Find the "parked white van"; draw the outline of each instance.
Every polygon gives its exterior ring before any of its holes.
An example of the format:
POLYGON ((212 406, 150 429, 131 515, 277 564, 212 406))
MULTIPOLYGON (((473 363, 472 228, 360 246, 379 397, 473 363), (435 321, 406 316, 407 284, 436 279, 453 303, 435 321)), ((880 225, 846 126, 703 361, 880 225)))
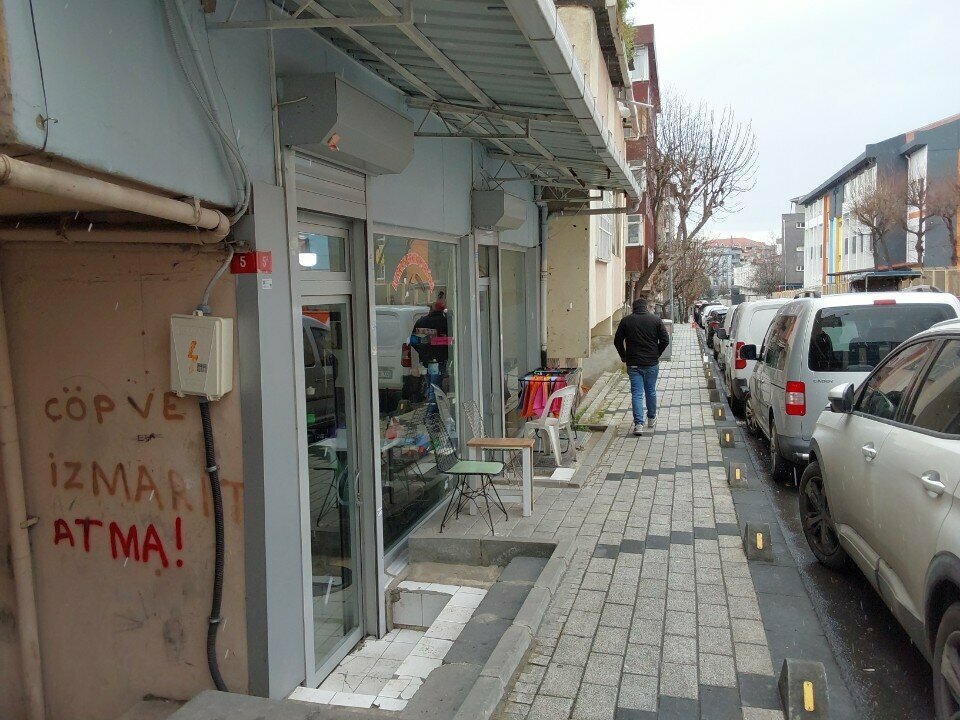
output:
POLYGON ((406 379, 413 374, 412 367, 418 360, 415 354, 411 355, 411 348, 409 341, 415 322, 429 313, 430 307, 423 305, 377 305, 376 310, 376 331, 378 378, 381 412, 392 412, 401 398, 406 379))
POLYGON ((717 334, 721 337, 722 346, 720 362, 724 372, 728 403, 736 416, 743 416, 746 398, 748 394, 748 380, 754 369, 755 361, 743 359, 739 353, 745 345, 757 345, 761 344, 773 320, 780 308, 789 303, 790 299, 774 299, 740 303, 731 313, 732 320, 729 315, 723 331, 718 330, 717 334))
POLYGON ((740 348, 740 358, 758 361, 748 383, 749 393, 746 410, 747 422, 751 429, 763 433, 770 441, 770 469, 775 479, 785 480, 792 476, 794 463, 806 463, 809 457, 810 441, 819 415, 827 404, 829 389, 844 383, 859 385, 879 362, 903 341, 941 321, 960 316, 960 302, 955 296, 945 293, 886 292, 842 294, 792 300, 779 309, 758 352, 755 343, 740 348))

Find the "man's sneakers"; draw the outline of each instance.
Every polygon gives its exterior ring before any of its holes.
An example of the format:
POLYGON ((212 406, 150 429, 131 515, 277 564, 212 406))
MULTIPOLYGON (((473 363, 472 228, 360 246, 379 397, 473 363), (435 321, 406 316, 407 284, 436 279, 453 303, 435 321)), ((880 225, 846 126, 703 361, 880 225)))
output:
MULTIPOLYGON (((635 423, 633 427, 633 432, 631 433, 635 436, 643 436, 645 427, 643 423, 635 423)), ((656 423, 656 418, 648 418, 646 427, 651 434, 655 427, 656 423)))

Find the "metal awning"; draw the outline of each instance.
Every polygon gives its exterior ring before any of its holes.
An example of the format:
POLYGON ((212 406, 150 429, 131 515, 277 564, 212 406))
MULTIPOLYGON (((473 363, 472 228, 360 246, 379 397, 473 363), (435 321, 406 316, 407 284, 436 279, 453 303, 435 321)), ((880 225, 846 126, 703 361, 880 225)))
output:
MULTIPOLYGON (((274 0, 278 25, 269 20, 254 27, 229 20, 216 24, 223 29, 261 29, 308 28, 320 34, 406 94, 409 106, 430 110, 443 121, 444 130, 420 135, 473 138, 485 144, 492 156, 527 169, 531 180, 558 187, 620 189, 637 199, 641 191, 623 153, 614 144, 609 124, 622 122, 619 116, 605 119, 594 102, 558 16, 553 0, 274 0)), ((283 35, 278 33, 275 42, 283 43, 283 35)))
POLYGON ((909 268, 895 269, 879 270, 871 269, 851 270, 838 272, 828 273, 828 276, 841 277, 853 281, 863 280, 867 278, 876 279, 912 279, 922 277, 922 273, 917 270, 909 268))

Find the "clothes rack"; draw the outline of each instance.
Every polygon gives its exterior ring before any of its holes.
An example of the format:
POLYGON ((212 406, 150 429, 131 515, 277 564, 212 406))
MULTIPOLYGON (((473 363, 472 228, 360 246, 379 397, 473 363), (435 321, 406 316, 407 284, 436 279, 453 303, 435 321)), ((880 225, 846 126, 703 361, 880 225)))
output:
MULTIPOLYGON (((519 379, 519 390, 518 405, 521 417, 527 419, 541 416, 547 398, 555 391, 571 385, 580 387, 581 368, 540 368, 527 373, 519 379)), ((574 414, 579 403, 579 391, 574 404, 574 414)), ((558 403, 556 408, 550 408, 553 415, 560 409, 558 403)))

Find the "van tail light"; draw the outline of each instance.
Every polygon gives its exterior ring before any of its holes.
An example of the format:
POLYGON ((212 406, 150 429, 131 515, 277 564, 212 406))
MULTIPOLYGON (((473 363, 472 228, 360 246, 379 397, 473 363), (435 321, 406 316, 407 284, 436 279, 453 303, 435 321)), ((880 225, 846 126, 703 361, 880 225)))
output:
POLYGON ((403 343, 401 351, 401 366, 409 369, 412 365, 411 358, 411 346, 407 343, 403 343))
POLYGON ((745 343, 743 342, 736 342, 735 349, 735 369, 740 370, 746 369, 747 361, 740 357, 740 352, 745 343))
POLYGON ((718 326, 718 321, 714 320, 715 321, 710 321, 708 324, 710 328, 716 329, 718 326))
POLYGON ((785 404, 785 411, 787 415, 794 416, 804 416, 806 411, 805 383, 796 381, 789 381, 786 383, 785 404))
POLYGON ((895 299, 878 299, 873 301, 873 305, 884 306, 896 305, 897 303, 895 299))

